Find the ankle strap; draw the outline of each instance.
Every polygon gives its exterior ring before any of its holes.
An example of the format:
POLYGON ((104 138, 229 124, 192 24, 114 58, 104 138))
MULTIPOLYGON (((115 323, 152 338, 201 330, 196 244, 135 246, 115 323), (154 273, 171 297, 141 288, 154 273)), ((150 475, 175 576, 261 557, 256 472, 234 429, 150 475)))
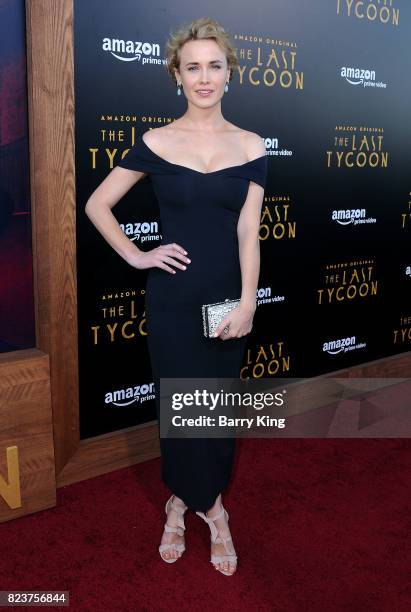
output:
POLYGON ((220 518, 224 515, 225 510, 224 507, 221 507, 221 509, 218 514, 212 517, 210 517, 206 515, 207 522, 212 521, 214 521, 220 518))
MULTIPOLYGON (((214 523, 214 521, 218 519, 224 515, 222 514, 226 513, 226 511, 224 507, 222 507, 219 513, 215 516, 214 517, 210 517, 206 516, 207 515, 202 512, 196 511, 196 514, 201 517, 204 521, 208 523, 211 533, 211 538, 214 543, 217 540, 219 532, 214 523)), ((227 515, 227 521, 228 519, 228 513, 227 515)))
POLYGON ((181 515, 183 515, 187 509, 187 506, 181 506, 177 505, 174 501, 174 495, 172 495, 166 503, 165 509, 167 513, 168 507, 170 505, 172 509, 176 512, 181 515))

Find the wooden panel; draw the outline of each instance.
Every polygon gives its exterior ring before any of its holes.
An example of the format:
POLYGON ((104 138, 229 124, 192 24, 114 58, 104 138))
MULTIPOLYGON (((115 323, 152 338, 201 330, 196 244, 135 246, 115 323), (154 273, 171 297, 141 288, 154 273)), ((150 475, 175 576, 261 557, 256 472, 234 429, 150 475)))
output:
POLYGON ((106 434, 81 442, 75 454, 65 468, 59 475, 58 486, 66 485, 83 480, 158 457, 160 455, 158 427, 156 421, 148 424, 122 430, 115 433, 106 434))
POLYGON ((364 363, 350 368, 339 370, 331 374, 326 375, 330 377, 371 378, 406 378, 411 377, 411 352, 408 352, 364 363))
POLYGON ((32 350, 13 352, 0 355, 0 523, 56 505, 56 490, 50 388, 49 363, 48 356, 33 348, 32 350))
POLYGON ((76 272, 75 178, 74 155, 74 70, 72 32, 73 24, 72 0, 31 0, 26 3, 27 52, 32 213, 33 217, 33 240, 37 347, 49 355, 50 359, 56 465, 56 473, 60 471, 77 449, 79 438, 76 272))

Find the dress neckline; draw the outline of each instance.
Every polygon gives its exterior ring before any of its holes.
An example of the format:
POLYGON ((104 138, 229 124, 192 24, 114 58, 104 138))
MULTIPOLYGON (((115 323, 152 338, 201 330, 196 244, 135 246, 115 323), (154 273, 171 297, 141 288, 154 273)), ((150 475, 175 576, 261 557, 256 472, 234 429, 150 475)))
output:
POLYGON ((247 165, 262 159, 266 157, 266 153, 258 157, 248 161, 241 164, 230 166, 213 171, 203 172, 190 167, 179 164, 174 163, 169 161, 155 153, 146 143, 140 134, 140 138, 147 150, 153 155, 162 161, 172 166, 185 169, 185 170, 193 172, 197 174, 204 175, 210 175, 225 171, 227 170, 239 168, 247 166, 247 165))

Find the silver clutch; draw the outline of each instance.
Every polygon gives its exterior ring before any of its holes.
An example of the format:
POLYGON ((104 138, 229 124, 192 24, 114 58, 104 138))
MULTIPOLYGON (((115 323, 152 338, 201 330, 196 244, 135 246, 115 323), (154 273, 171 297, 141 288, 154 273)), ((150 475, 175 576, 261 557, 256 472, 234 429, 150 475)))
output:
POLYGON ((230 300, 228 298, 224 301, 211 304, 202 305, 202 311, 204 334, 207 337, 213 337, 216 329, 226 315, 232 310, 239 305, 240 301, 239 299, 230 300))

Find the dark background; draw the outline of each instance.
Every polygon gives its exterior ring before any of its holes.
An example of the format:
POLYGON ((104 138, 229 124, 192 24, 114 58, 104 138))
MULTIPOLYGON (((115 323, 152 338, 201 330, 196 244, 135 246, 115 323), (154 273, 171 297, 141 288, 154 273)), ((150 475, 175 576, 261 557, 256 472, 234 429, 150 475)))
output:
MULTIPOLYGON (((313 376, 410 350, 410 341, 394 344, 394 330, 401 329, 400 317, 411 316, 410 292, 411 278, 404 273, 411 260, 409 245, 411 221, 402 229, 401 214, 407 212, 410 198, 410 72, 409 51, 411 6, 394 0, 392 10, 399 10, 399 25, 357 18, 337 11, 337 0, 316 0, 312 2, 260 0, 250 3, 208 1, 198 8, 185 1, 152 0, 148 5, 129 0, 75 1, 76 160, 81 436, 85 438, 155 419, 154 402, 122 400, 116 404, 106 399, 109 392, 152 383, 145 333, 109 342, 107 335, 95 346, 91 329, 94 324, 104 325, 102 295, 128 289, 135 291, 138 319, 143 318, 146 272, 132 269, 108 246, 83 212, 87 199, 111 169, 105 149, 118 150, 113 167, 132 142, 131 127, 139 134, 179 117, 186 109, 185 95, 179 97, 162 61, 144 64, 144 59, 163 60, 169 31, 200 16, 212 16, 228 30, 237 49, 240 66, 246 68, 242 83, 237 72, 221 105, 226 119, 267 139, 278 139, 278 150, 288 149, 293 155, 270 155, 265 204, 272 210, 271 198, 288 198, 290 220, 296 224, 296 238, 261 240, 261 270, 259 288, 270 287, 272 296, 283 295, 285 300, 258 306, 243 365, 265 360, 264 376, 313 376), (357 126, 369 126, 383 129, 383 151, 388 154, 388 167, 327 167, 327 151, 331 150, 335 159, 335 126, 357 126), (325 288, 326 265, 349 263, 359 259, 373 260, 378 295, 330 304, 318 305, 318 288, 325 288), (159 54, 144 55, 135 61, 122 61, 101 48, 105 37, 159 44, 159 54), (376 70, 376 80, 388 84, 386 89, 350 85, 339 75, 343 66, 376 70), (366 216, 377 218, 374 224, 340 226, 331 219, 332 210, 366 208, 366 216), (353 336, 366 347, 335 355, 322 351, 325 342, 353 336), (278 74, 274 86, 264 83, 263 66, 256 65, 259 47, 263 64, 268 63, 271 49, 277 54, 269 66, 278 74), (296 54, 291 87, 281 86, 279 78, 292 49, 296 54), (283 351, 275 374, 270 374, 270 346, 278 358, 279 343, 283 351), (115 130, 112 143, 103 142, 101 129, 115 130), (249 69, 257 66, 257 86, 248 81, 249 69), (303 89, 296 89, 294 70, 303 76, 303 89), (96 167, 91 167, 91 148, 98 149, 96 167), (262 42, 237 39, 247 35, 261 37, 262 42), (118 117, 129 115, 136 120, 124 123, 118 117), (277 41, 286 41, 297 46, 281 46, 277 41), (241 49, 251 53, 251 60, 242 55, 241 49), (119 130, 124 128, 124 141, 119 140, 119 130)), ((120 223, 160 220, 149 177, 137 184, 113 210, 120 223)), ((130 298, 116 298, 109 303, 130 308, 130 298)), ((108 319, 112 325, 128 318, 119 316, 108 319)), ((159 241, 140 246, 144 249, 158 246, 159 241)))
POLYGON ((33 347, 35 343, 31 226, 29 176, 29 156, 27 110, 27 84, 25 28, 25 7, 24 0, 0 0, 0 7, 0 352, 5 352, 33 347))

